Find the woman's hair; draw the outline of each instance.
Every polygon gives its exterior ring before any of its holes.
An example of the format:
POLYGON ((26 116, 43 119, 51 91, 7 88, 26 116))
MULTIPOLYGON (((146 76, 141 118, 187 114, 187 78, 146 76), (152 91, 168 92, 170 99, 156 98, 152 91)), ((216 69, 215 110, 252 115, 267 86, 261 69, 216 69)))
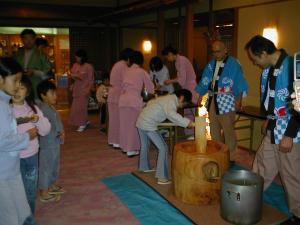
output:
POLYGON ((80 59, 80 64, 83 64, 87 62, 88 60, 87 52, 85 50, 81 49, 80 49, 75 52, 75 56, 79 57, 81 60, 80 59))
POLYGON ((130 56, 134 50, 131 48, 126 48, 124 49, 120 52, 120 54, 119 59, 122 60, 123 60, 127 61, 130 57, 130 56))
POLYGON ((37 87, 38 98, 39 97, 43 102, 42 95, 46 95, 49 90, 56 90, 56 86, 55 85, 52 81, 48 80, 43 80, 45 81, 40 82, 37 87))
POLYGON ((192 99, 192 94, 189 90, 185 89, 181 89, 177 90, 173 93, 179 98, 181 96, 185 97, 184 98, 184 102, 186 103, 190 103, 192 99))
POLYGON ((139 51, 133 51, 131 55, 130 56, 129 61, 131 65, 134 64, 136 64, 142 66, 144 61, 144 59, 143 54, 139 51))
POLYGON ((178 52, 175 48, 171 46, 168 46, 164 48, 162 52, 162 55, 165 56, 169 54, 170 53, 175 54, 173 55, 177 55, 178 53, 178 52))
POLYGON ((4 57, 0 59, 0 75, 3 79, 4 78, 8 76, 14 75, 23 71, 23 70, 21 66, 16 60, 11 57, 4 57))
POLYGON ((159 56, 154 56, 156 57, 151 58, 149 65, 150 63, 150 70, 152 71, 156 71, 154 72, 160 71, 163 67, 163 63, 159 56))
POLYGON ((256 56, 260 56, 263 52, 264 51, 269 55, 274 53, 277 50, 273 42, 266 38, 260 35, 257 35, 250 39, 250 41, 245 45, 245 49, 247 50, 250 49, 252 53, 256 56))
POLYGON ((31 80, 27 77, 29 76, 23 75, 21 79, 20 84, 25 87, 27 91, 27 95, 25 99, 26 102, 30 107, 33 111, 35 113, 37 113, 37 111, 35 107, 35 102, 34 98, 35 100, 34 92, 31 80))

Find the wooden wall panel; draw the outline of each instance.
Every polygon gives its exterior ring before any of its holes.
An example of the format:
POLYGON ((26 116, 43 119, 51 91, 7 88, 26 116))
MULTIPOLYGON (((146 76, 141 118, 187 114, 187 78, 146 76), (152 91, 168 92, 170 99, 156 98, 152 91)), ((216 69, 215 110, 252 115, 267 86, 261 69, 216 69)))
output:
POLYGON ((116 61, 117 53, 116 55, 118 43, 116 32, 117 33, 115 29, 111 28, 70 28, 70 60, 73 64, 75 60, 74 57, 75 52, 79 49, 85 49, 87 52, 89 58, 89 62, 94 65, 95 70, 99 71, 109 71, 112 65, 116 61))

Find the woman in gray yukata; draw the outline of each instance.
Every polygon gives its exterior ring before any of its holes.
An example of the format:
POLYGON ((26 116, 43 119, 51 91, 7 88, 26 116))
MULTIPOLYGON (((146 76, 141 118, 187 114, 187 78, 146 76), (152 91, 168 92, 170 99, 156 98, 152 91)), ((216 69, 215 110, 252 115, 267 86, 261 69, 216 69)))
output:
POLYGON ((37 128, 28 129, 26 133, 20 134, 17 133, 17 124, 10 105, 11 96, 16 95, 22 75, 22 68, 16 61, 11 58, 0 58, 0 140, 0 225, 35 225, 36 223, 33 217, 27 200, 25 191, 20 171, 20 159, 19 155, 22 150, 27 148, 30 140, 32 140, 37 137, 37 128))

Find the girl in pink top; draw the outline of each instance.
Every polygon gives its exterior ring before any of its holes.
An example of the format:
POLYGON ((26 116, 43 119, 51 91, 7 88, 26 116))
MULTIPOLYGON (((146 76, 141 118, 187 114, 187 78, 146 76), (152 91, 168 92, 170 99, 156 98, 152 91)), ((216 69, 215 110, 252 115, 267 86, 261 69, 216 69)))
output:
MULTIPOLYGON (((44 136, 48 134, 50 130, 51 126, 47 118, 45 118, 39 108, 35 105, 34 100, 34 93, 32 87, 31 81, 28 77, 23 75, 17 92, 12 98, 13 108, 13 112, 17 120, 18 125, 17 128, 18 133, 21 134, 25 133, 30 129, 36 127, 40 136, 44 136)), ((29 146, 20 153, 20 168, 27 198, 33 215, 34 214, 35 208, 35 203, 37 190, 38 170, 38 154, 39 146, 38 137, 29 142, 29 146)))
POLYGON ((148 93, 154 93, 154 86, 152 82, 148 73, 141 67, 144 61, 142 53, 135 50, 130 57, 130 63, 133 65, 125 72, 123 82, 123 91, 121 95, 119 100, 120 126, 120 147, 122 148, 123 152, 127 152, 127 156, 131 157, 139 154, 140 146, 140 142, 138 132, 136 126, 136 122, 144 104, 141 95, 143 88, 147 89, 148 93))
POLYGON ((119 109, 119 105, 118 107, 119 99, 121 94, 124 75, 128 68, 129 64, 129 57, 133 51, 131 48, 127 48, 123 50, 122 50, 120 54, 120 60, 114 64, 111 70, 110 77, 110 84, 111 86, 109 90, 107 102, 108 102, 109 122, 108 139, 108 143, 114 147, 115 148, 119 148, 120 146, 120 132, 119 109))
POLYGON ((83 132, 87 127, 89 123, 88 118, 88 101, 90 94, 92 88, 94 83, 94 70, 92 65, 87 62, 87 53, 83 50, 78 50, 75 54, 76 63, 72 66, 71 71, 71 76, 74 80, 74 83, 72 87, 73 99, 70 113, 69 122, 72 125, 78 126, 77 132, 83 132))

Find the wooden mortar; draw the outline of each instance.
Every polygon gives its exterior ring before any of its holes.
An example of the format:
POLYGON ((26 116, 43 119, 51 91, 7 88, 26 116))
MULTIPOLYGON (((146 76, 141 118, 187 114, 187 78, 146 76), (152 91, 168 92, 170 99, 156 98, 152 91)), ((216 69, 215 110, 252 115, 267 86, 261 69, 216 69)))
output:
POLYGON ((172 172, 175 196, 183 202, 191 204, 201 205, 212 204, 218 202, 220 197, 221 183, 221 177, 229 168, 229 153, 228 146, 222 143, 214 141, 206 141, 205 129, 206 121, 202 118, 196 117, 195 137, 195 141, 187 141, 176 144, 174 149, 172 163, 172 172))

